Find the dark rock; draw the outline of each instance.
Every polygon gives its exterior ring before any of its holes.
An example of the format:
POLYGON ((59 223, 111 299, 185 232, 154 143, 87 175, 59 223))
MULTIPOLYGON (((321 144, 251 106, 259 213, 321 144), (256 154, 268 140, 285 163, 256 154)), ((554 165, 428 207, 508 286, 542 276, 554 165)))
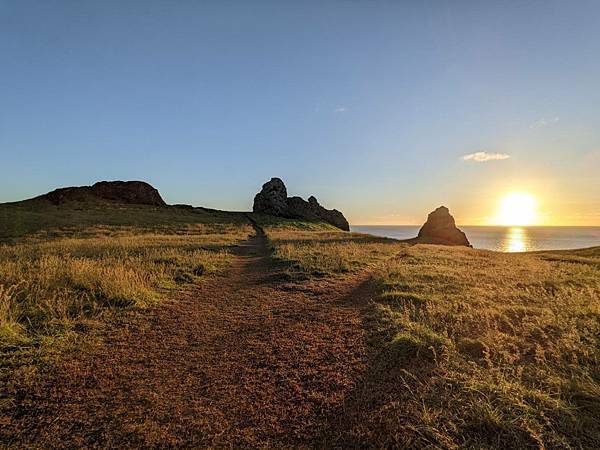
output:
POLYGON ((322 220, 345 231, 349 231, 349 224, 341 212, 335 209, 329 210, 320 205, 315 197, 312 196, 306 201, 299 197, 294 197, 288 198, 288 206, 289 212, 293 217, 310 219, 311 220, 322 220))
POLYGON ((282 180, 278 178, 272 178, 271 180, 263 185, 261 191, 255 196, 254 200, 253 211, 256 213, 260 213, 277 216, 286 217, 288 216, 287 211, 287 190, 282 180))
POLYGON ((53 204, 58 205, 69 202, 91 202, 100 200, 105 201, 124 204, 138 204, 158 206, 165 206, 166 204, 156 189, 147 183, 139 181, 101 181, 91 186, 71 187, 57 189, 42 196, 53 204))
POLYGON ((328 210, 319 204, 316 198, 312 195, 307 201, 297 196, 291 197, 287 197, 287 190, 282 180, 278 178, 273 178, 263 185, 261 192, 255 196, 253 210, 254 212, 289 218, 293 218, 314 221, 323 221, 349 232, 349 224, 341 212, 337 210, 328 210))
POLYGON ((424 242, 449 245, 456 245, 471 246, 464 232, 457 228, 453 217, 445 206, 441 206, 429 214, 427 220, 418 233, 418 239, 424 242))
POLYGON ((287 216, 291 218, 300 218, 313 221, 318 221, 320 218, 315 210, 310 203, 298 196, 297 196, 287 198, 287 203, 288 207, 287 212, 287 216))

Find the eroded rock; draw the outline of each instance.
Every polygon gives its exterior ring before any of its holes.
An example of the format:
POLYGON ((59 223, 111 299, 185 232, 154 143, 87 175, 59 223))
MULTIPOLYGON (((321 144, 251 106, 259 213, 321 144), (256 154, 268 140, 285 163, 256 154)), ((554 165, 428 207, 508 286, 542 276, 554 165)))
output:
POLYGON ((345 231, 349 231, 349 224, 341 212, 335 209, 329 210, 320 205, 315 197, 312 196, 306 201, 299 197, 294 197, 288 198, 288 207, 291 215, 295 217, 306 218, 313 218, 317 220, 321 220, 337 227, 345 231))
POLYGON ((349 231, 349 224, 341 212, 335 209, 329 210, 320 205, 314 196, 309 197, 308 201, 297 196, 291 197, 287 197, 287 190, 282 180, 278 178, 272 178, 270 181, 264 184, 261 191, 255 196, 253 210, 254 212, 289 218, 293 218, 314 221, 323 221, 339 228, 345 231, 349 231))
POLYGON ((158 206, 165 206, 166 204, 157 190, 149 184, 141 181, 102 181, 90 186, 70 187, 57 189, 42 196, 52 203, 57 205, 69 202, 91 202, 100 200, 105 201, 124 204, 138 204, 158 206))
POLYGON ((439 244, 471 246, 464 232, 457 228, 453 217, 445 206, 441 206, 429 214, 427 220, 418 233, 418 239, 426 242, 439 244))
POLYGON ((288 217, 287 190, 282 180, 278 178, 271 178, 271 180, 264 184, 263 184, 261 192, 257 193, 254 199, 253 211, 259 213, 267 214, 277 216, 288 217))

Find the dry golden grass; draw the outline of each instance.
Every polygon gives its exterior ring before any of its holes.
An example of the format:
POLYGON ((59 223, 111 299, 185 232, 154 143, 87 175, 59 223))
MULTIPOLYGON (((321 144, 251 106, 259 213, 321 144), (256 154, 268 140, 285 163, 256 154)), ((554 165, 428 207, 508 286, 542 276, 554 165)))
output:
MULTIPOLYGON (((339 231, 313 223, 301 225, 274 221, 263 222, 276 259, 287 265, 292 276, 333 277, 333 283, 352 280, 335 276, 363 271, 373 274, 373 286, 378 296, 362 325, 371 350, 367 368, 329 428, 323 447, 434 448, 600 448, 600 248, 557 252, 506 254, 464 248, 427 245, 410 246, 398 241, 339 231)), ((11 348, 26 348, 70 332, 125 306, 145 306, 168 296, 173 290, 205 273, 221 270, 229 261, 228 247, 246 238, 252 229, 244 224, 208 224, 89 228, 39 234, 17 244, 0 246, 0 342, 5 350, 0 380, 28 380, 36 364, 18 364, 11 348)))
POLYGON ((395 254, 406 245, 393 240, 355 233, 318 229, 314 231, 296 230, 279 227, 267 229, 267 234, 272 245, 274 257, 289 265, 290 274, 301 274, 307 276, 325 276, 357 271, 368 267, 372 267, 395 254))
POLYGON ((430 445, 446 447, 497 448, 600 448, 600 249, 534 254, 506 254, 468 249, 433 246, 416 246, 405 249, 375 276, 382 291, 374 324, 382 349, 372 375, 372 382, 385 390, 386 397, 369 412, 369 419, 359 425, 366 434, 368 428, 396 430, 378 438, 382 445, 430 445))
POLYGON ((166 297, 168 293, 179 285, 195 281, 201 276, 225 268, 230 258, 227 248, 245 239, 252 230, 248 225, 218 224, 196 224, 149 229, 121 227, 101 227, 39 234, 12 245, 0 245, 0 344, 18 346, 41 337, 63 332, 74 328, 80 323, 100 316, 107 311, 129 306, 144 307, 166 297))
POLYGON ((370 269, 379 296, 365 325, 372 344, 371 363, 361 386, 347 402, 346 415, 335 426, 333 445, 346 446, 421 448, 600 448, 600 248, 523 254, 507 254, 456 247, 425 245, 413 246, 350 233, 271 227, 266 230, 274 248, 274 255, 299 273, 323 276, 370 269))

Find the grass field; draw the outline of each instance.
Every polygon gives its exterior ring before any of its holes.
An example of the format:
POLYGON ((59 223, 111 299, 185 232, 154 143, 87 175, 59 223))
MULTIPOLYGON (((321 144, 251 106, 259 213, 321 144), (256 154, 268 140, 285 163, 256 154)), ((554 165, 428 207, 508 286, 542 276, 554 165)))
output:
MULTIPOLYGON (((370 236, 315 229, 309 230, 277 225, 266 228, 275 257, 289 265, 291 272, 312 277, 333 277, 366 269, 373 271, 373 282, 379 295, 373 305, 371 317, 366 322, 373 351, 371 367, 357 398, 360 414, 353 418, 352 441, 365 446, 504 448, 600 448, 600 248, 523 254, 507 254, 456 247, 425 245, 412 246, 370 236)), ((347 445, 348 430, 340 431, 341 443, 347 445)))
POLYGON ((355 233, 349 233, 333 229, 296 229, 279 225, 265 228, 273 249, 273 257, 287 265, 289 275, 294 278, 303 277, 323 277, 355 272, 375 267, 382 262, 394 255, 407 245, 394 240, 355 233))
POLYGON ((51 335, 66 329, 71 329, 109 310, 131 306, 144 307, 157 302, 178 286, 195 281, 204 275, 224 269, 229 259, 228 248, 246 238, 250 231, 249 227, 234 225, 209 225, 196 224, 152 231, 114 227, 86 229, 78 233, 86 236, 68 237, 56 237, 36 236, 18 244, 0 246, 0 341, 4 344, 27 342, 40 336, 51 335))
POLYGON ((363 413, 355 420, 355 438, 365 445, 413 447, 432 446, 470 448, 600 448, 600 249, 532 254, 505 254, 461 248, 420 245, 404 249, 375 273, 374 279, 381 294, 375 305, 372 319, 368 322, 375 352, 365 388, 363 413))
POLYGON ((165 208, 161 209, 137 206, 101 207, 86 210, 52 207, 41 223, 37 221, 38 211, 25 208, 11 208, 1 205, 4 214, 2 228, 5 239, 0 245, 0 379, 7 384, 21 383, 33 373, 41 361, 65 348, 81 345, 91 331, 121 316, 122 312, 146 307, 174 297, 178 291, 210 274, 225 269, 231 259, 231 248, 251 235, 252 229, 243 216, 165 208))
MULTIPOLYGON (((331 427, 332 445, 369 447, 493 448, 600 448, 600 247, 570 251, 506 254, 465 248, 407 244, 373 236, 341 232, 329 226, 253 215, 253 219, 265 228, 274 257, 294 280, 340 279, 360 273, 370 277, 374 295, 362 324, 370 348, 368 368, 344 409, 346 415, 331 427)), ((52 210, 38 223, 35 210, 4 209, 4 244, 0 244, 0 343, 2 347, 2 380, 17 376, 15 355, 30 354, 33 349, 60 347, 59 340, 84 332, 123 310, 145 307, 169 298, 180 289, 226 267, 232 256, 229 250, 252 232, 244 215, 174 208, 123 207, 114 209, 52 210)), ((21 379, 36 364, 18 366, 21 379)))
POLYGON ((156 207, 141 205, 123 205, 97 202, 89 203, 83 203, 73 202, 67 206, 56 206, 38 198, 21 202, 0 204, 0 242, 18 241, 19 238, 42 232, 48 234, 69 232, 79 232, 88 228, 95 228, 99 226, 126 226, 138 229, 148 229, 152 230, 162 227, 169 228, 197 223, 203 224, 222 223, 248 224, 245 214, 215 211, 199 208, 168 206, 170 207, 156 207))

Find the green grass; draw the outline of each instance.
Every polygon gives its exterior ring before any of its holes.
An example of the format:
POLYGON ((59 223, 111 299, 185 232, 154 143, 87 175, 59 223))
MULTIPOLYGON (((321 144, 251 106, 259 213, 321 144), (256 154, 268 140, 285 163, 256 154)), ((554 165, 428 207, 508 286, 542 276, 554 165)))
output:
POLYGON ((347 409, 354 418, 350 431, 346 430, 336 445, 342 445, 351 435, 352 445, 368 447, 495 448, 600 448, 600 248, 517 254, 508 254, 457 247, 406 244, 358 234, 277 226, 266 226, 275 257, 289 265, 290 271, 312 277, 339 277, 366 270, 371 271, 378 296, 364 325, 371 344, 371 364, 347 409))

